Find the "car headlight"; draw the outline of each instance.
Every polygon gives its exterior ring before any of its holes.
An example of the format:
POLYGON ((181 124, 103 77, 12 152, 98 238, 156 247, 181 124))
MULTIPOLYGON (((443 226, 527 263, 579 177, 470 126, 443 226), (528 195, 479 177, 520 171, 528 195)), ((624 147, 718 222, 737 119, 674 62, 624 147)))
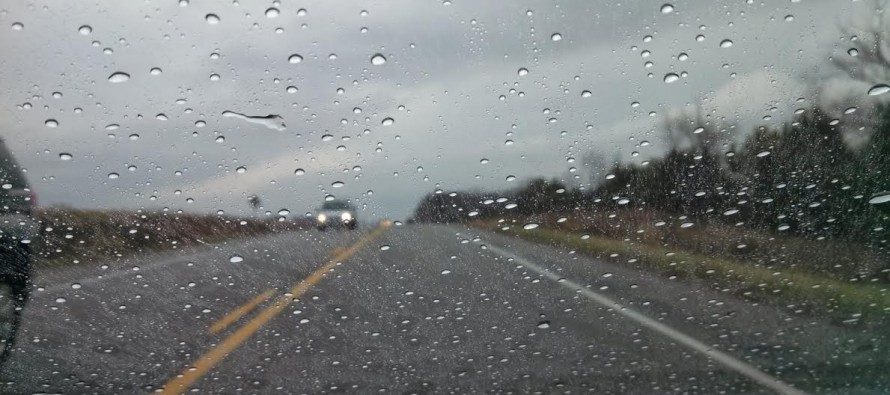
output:
POLYGON ((322 214, 319 214, 317 217, 317 221, 320 222, 325 222, 327 219, 326 215, 322 214))
POLYGON ((341 219, 344 221, 349 221, 352 219, 352 215, 348 212, 343 212, 345 213, 341 214, 341 219))

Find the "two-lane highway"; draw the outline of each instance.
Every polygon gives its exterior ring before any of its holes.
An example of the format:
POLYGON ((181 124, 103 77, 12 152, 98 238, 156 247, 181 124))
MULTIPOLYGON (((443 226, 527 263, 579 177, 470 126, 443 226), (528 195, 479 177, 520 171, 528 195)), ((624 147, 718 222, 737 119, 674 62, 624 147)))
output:
POLYGON ((294 232, 124 261, 97 267, 70 268, 40 274, 36 282, 43 290, 36 291, 27 309, 16 350, 4 372, 2 392, 128 393, 158 391, 173 393, 195 390, 214 393, 279 393, 382 392, 407 393, 540 392, 654 393, 669 392, 730 393, 887 391, 890 378, 885 336, 879 328, 842 326, 817 317, 792 314, 793 309, 745 301, 702 282, 673 280, 632 266, 601 261, 560 249, 457 226, 409 225, 354 232, 294 232), (851 384, 843 381, 853 370, 861 380, 851 384))

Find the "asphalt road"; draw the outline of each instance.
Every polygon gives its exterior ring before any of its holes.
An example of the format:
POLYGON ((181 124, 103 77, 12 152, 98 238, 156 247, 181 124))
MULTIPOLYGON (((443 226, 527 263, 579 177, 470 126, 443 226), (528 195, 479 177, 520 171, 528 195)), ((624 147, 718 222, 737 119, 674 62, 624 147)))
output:
POLYGON ((748 302, 703 282, 673 279, 625 264, 603 262, 560 249, 467 228, 429 225, 404 225, 384 229, 318 233, 309 231, 281 234, 176 252, 135 258, 103 269, 99 264, 37 273, 36 290, 27 308, 15 352, 0 376, 0 393, 141 393, 157 391, 216 393, 577 393, 765 393, 802 391, 820 393, 890 393, 890 365, 886 329, 796 312, 793 306, 748 302), (230 262, 233 255, 244 257, 242 262, 230 262))

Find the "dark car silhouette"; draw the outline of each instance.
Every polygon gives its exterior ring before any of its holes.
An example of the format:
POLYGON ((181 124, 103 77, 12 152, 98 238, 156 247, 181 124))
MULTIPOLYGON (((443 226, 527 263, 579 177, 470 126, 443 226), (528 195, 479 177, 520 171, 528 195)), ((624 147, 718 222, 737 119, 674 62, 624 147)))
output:
POLYGON ((0 138, 0 365, 6 359, 13 345, 21 318, 21 313, 29 294, 32 256, 30 243, 39 234, 39 226, 33 215, 33 209, 36 203, 36 198, 30 189, 22 170, 6 146, 4 141, 0 138))

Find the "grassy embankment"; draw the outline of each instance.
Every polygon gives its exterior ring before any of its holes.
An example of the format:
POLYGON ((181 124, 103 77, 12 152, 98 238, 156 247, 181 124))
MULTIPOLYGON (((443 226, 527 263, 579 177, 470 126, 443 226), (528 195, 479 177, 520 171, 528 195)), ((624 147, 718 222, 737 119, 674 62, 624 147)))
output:
POLYGON ((224 216, 181 214, 157 212, 108 211, 49 208, 40 210, 36 215, 45 231, 33 244, 37 265, 45 267, 81 264, 94 264, 145 253, 179 249, 198 245, 219 243, 231 239, 261 235, 273 232, 299 229, 306 225, 299 221, 278 222, 274 219, 239 218, 224 216))
MULTIPOLYGON (((476 221, 475 226, 541 243, 560 246, 591 256, 662 273, 679 278, 695 278, 711 282, 713 288, 733 293, 752 300, 770 300, 786 306, 793 305, 795 310, 816 311, 841 315, 844 319, 855 320, 867 317, 890 317, 890 285, 885 281, 850 281, 820 272, 823 265, 808 266, 787 256, 783 259, 754 259, 757 254, 745 256, 733 254, 732 250, 738 249, 736 244, 724 251, 718 251, 706 245, 691 246, 690 235, 708 234, 709 230, 702 229, 685 236, 676 231, 667 231, 671 237, 659 236, 660 243, 653 242, 651 237, 620 237, 616 234, 606 235, 581 231, 575 226, 558 224, 555 218, 537 219, 540 227, 527 230, 521 225, 529 221, 514 219, 499 224, 495 221, 476 221), (664 239, 670 239, 672 243, 663 243, 664 239), (685 248, 675 248, 685 244, 685 248)), ((802 244, 812 250, 814 246, 800 240, 784 240, 781 244, 797 248, 802 244)), ((776 242, 774 237, 748 236, 753 238, 776 242)), ((828 262, 851 258, 826 256, 828 262)), ((719 238, 716 227, 711 230, 712 238, 719 238)), ((864 258, 856 256, 867 261, 882 258, 870 256, 864 258)), ((625 231, 622 235, 639 234, 625 231)), ((625 226, 626 230, 636 229, 632 226, 625 226)), ((770 251, 766 244, 762 249, 770 251)))

